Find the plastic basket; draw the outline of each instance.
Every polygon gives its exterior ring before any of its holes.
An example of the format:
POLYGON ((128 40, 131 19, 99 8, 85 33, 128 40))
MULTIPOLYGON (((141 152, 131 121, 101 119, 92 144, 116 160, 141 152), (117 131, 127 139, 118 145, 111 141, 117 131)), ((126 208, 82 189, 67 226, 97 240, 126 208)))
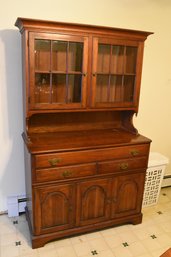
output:
POLYGON ((167 158, 159 153, 151 152, 149 158, 148 167, 146 173, 145 185, 144 189, 143 202, 142 206, 145 207, 157 204, 160 192, 162 182, 166 165, 168 164, 168 158, 167 158))

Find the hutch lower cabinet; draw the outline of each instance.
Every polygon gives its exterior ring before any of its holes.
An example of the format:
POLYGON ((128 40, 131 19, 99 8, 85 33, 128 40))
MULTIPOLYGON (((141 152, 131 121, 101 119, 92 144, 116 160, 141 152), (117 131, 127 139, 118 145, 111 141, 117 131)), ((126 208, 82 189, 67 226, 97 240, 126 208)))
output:
POLYGON ((131 30, 65 23, 18 18, 15 25, 19 28, 22 35, 24 120, 24 131, 22 135, 25 145, 25 170, 27 201, 26 211, 32 242, 32 248, 40 247, 51 240, 106 228, 120 224, 130 223, 137 224, 143 220, 141 210, 145 178, 151 140, 139 134, 133 123, 133 117, 138 111, 144 42, 150 32, 136 31, 131 30))

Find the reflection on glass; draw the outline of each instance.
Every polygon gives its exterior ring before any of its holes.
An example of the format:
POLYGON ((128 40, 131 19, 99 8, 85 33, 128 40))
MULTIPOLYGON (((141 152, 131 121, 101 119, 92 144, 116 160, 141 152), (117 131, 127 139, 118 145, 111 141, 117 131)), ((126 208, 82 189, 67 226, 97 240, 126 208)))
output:
POLYGON ((132 102, 134 97, 134 90, 135 76, 131 76, 129 75, 125 76, 121 75, 110 75, 112 76, 104 75, 97 75, 96 94, 96 102, 102 102, 100 103, 108 102, 112 103, 117 102, 115 103, 124 102, 132 102))
POLYGON ((125 66, 125 73, 135 73, 136 71, 136 65, 137 51, 137 47, 128 47, 127 45, 126 50, 125 66))
POLYGON ((81 93, 82 79, 82 75, 73 75, 53 74, 52 81, 52 103, 65 103, 63 102, 72 103, 76 103, 81 102, 81 93))
POLYGON ((132 102, 134 97, 134 88, 135 80, 135 76, 124 76, 124 93, 123 98, 125 99, 122 99, 126 102, 132 102))
POLYGON ((111 73, 116 74, 122 74, 123 72, 124 64, 123 66, 124 62, 124 46, 117 46, 113 45, 112 47, 111 64, 111 73))
POLYGON ((111 49, 110 45, 100 44, 99 43, 98 49, 98 53, 97 68, 97 72, 102 73, 107 73, 109 72, 110 62, 110 47, 111 49))
POLYGON ((96 102, 107 102, 108 98, 108 88, 109 80, 109 76, 105 75, 97 75, 96 93, 96 102))
POLYGON ((67 42, 59 41, 52 41, 52 70, 55 71, 61 71, 65 72, 67 68, 67 42))
POLYGON ((66 100, 66 75, 60 74, 61 75, 57 74, 53 74, 52 79, 52 103, 64 103, 66 100))
POLYGON ((50 41, 48 40, 42 40, 36 39, 35 42, 35 69, 41 71, 49 71, 50 69, 50 41))
POLYGON ((38 103, 49 103, 50 101, 50 74, 36 73, 35 78, 35 102, 38 103))
POLYGON ((74 102, 76 103, 81 102, 81 96, 82 80, 82 75, 69 75, 68 80, 68 102, 74 102))
POLYGON ((82 70, 83 53, 83 43, 73 42, 69 42, 68 60, 68 71, 76 71, 81 72, 82 70))
POLYGON ((122 84, 123 76, 119 75, 115 76, 111 76, 110 83, 110 93, 109 97, 110 97, 109 101, 112 102, 121 102, 123 97, 123 91, 122 84))

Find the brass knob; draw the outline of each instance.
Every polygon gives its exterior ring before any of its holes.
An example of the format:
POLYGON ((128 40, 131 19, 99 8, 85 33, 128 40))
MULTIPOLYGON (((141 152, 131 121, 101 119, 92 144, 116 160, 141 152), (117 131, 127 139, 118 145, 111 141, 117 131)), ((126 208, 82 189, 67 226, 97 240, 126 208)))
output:
POLYGON ((118 200, 114 197, 113 199, 113 203, 116 203, 117 201, 118 200))
POLYGON ((51 166, 55 166, 62 160, 58 158, 52 158, 54 159, 49 159, 48 162, 49 162, 51 166))
POLYGON ((130 151, 132 156, 136 156, 139 155, 139 151, 136 149, 134 149, 130 151))
POLYGON ((62 175, 64 178, 68 177, 72 175, 72 172, 71 171, 67 171, 67 170, 63 172, 62 175))
POLYGON ((122 170, 126 170, 128 167, 128 163, 121 163, 120 166, 121 171, 122 170))
POLYGON ((111 203, 111 199, 109 197, 107 200, 107 204, 110 204, 111 203))
POLYGON ((72 212, 73 208, 71 204, 69 207, 69 211, 72 212))

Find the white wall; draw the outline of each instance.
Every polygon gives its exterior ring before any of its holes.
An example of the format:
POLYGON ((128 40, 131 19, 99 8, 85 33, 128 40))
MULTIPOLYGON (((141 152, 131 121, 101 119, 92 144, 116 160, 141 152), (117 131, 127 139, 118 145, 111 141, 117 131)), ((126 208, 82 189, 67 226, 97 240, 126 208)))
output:
MULTIPOLYGON (((153 141, 151 149, 161 153, 171 159, 171 137, 170 133, 171 129, 171 31, 170 27, 171 21, 171 0, 108 0, 88 0, 84 1, 76 0, 52 0, 46 1, 34 0, 25 1, 17 0, 13 1, 7 0, 1 3, 0 14, 0 212, 6 210, 6 197, 11 194, 19 194, 24 192, 24 174, 23 145, 21 137, 22 129, 22 89, 21 66, 21 52, 20 35, 14 24, 17 17, 23 17, 89 24, 109 26, 150 31, 156 33, 147 39, 145 49, 139 115, 134 120, 139 132, 151 138, 153 141)), ((167 167, 167 172, 171 171, 171 165, 167 167)))

